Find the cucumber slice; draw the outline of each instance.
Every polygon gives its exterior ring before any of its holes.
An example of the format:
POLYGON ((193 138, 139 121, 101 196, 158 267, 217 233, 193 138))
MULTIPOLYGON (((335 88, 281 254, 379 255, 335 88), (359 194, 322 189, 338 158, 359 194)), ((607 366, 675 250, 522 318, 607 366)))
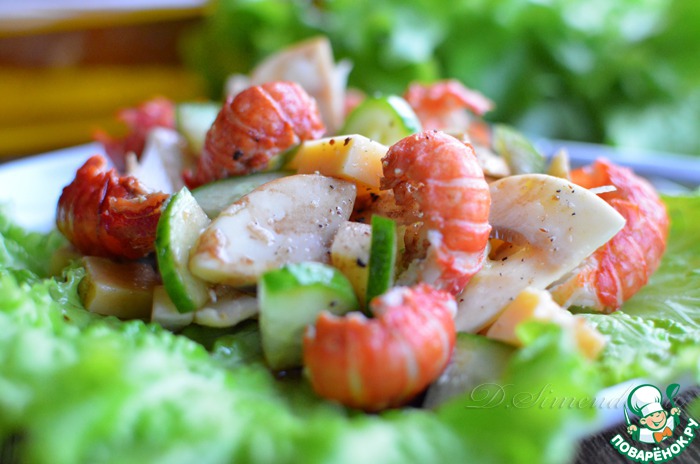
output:
POLYGON ((497 153, 505 159, 513 174, 520 174, 541 173, 545 172, 546 165, 545 158, 532 144, 524 135, 512 127, 502 124, 494 124, 493 129, 492 142, 493 148, 497 153))
POLYGON ((354 109, 349 114, 340 132, 342 134, 360 134, 385 145, 389 146, 401 139, 422 130, 422 126, 419 119, 409 104, 403 98, 393 95, 367 98, 354 109))
POLYGON ((210 220, 187 188, 183 188, 171 198, 159 221, 156 234, 156 249, 158 265, 165 289, 178 310, 182 313, 194 311, 203 305, 209 299, 209 290, 207 284, 190 273, 188 265, 190 250, 196 242, 202 230, 209 224, 210 220))
POLYGON ((187 141, 188 147, 193 154, 198 155, 202 152, 207 132, 213 123, 221 108, 221 103, 210 101, 206 102, 186 102, 176 105, 175 110, 175 128, 187 141))
POLYGON ((457 333, 454 353, 450 363, 442 374, 428 389, 425 397, 423 406, 427 408, 435 408, 447 401, 462 394, 478 395, 477 388, 483 385, 498 382, 502 377, 504 371, 515 350, 512 346, 479 335, 466 333, 457 333))
POLYGON ((371 299, 384 293, 390 289, 394 283, 397 254, 397 238, 396 225, 393 220, 381 216, 373 215, 371 222, 371 240, 369 262, 369 273, 366 294, 366 302, 368 305, 371 299))
POLYGON ((199 205, 210 219, 214 219, 224 209, 245 195, 261 185, 276 179, 292 174, 290 171, 273 171, 257 173, 243 176, 232 177, 216 181, 199 187, 193 190, 192 194, 199 205))
POLYGON ((303 332, 308 325, 314 324, 319 313, 326 310, 339 315, 359 308, 359 304, 351 284, 341 272, 331 266, 315 262, 305 262, 286 265, 282 268, 263 273, 258 284, 258 294, 260 309, 259 321, 264 355, 270 368, 277 370, 299 366, 302 361, 302 346, 303 332))

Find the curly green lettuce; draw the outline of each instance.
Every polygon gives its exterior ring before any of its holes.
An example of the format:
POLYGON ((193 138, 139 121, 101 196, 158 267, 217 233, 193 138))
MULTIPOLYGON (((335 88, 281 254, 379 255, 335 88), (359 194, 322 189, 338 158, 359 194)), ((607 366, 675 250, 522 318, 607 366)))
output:
POLYGON ((584 315, 609 339, 598 365, 608 384, 640 377, 662 380, 668 380, 690 370, 700 382, 700 367, 697 362, 700 357, 700 348, 697 344, 700 334, 700 243, 696 240, 700 233, 700 223, 695 219, 700 209, 700 192, 688 195, 663 197, 671 219, 671 228, 664 257, 658 270, 652 276, 648 285, 642 289, 618 311, 610 315, 590 314, 584 315))
MULTIPOLYGON (((435 412, 406 407, 374 416, 348 410, 317 398, 302 375, 283 380, 275 377, 262 365, 255 331, 246 326, 225 333, 203 334, 192 328, 187 336, 170 333, 157 326, 139 321, 124 322, 90 315, 80 308, 76 292, 82 269, 70 266, 62 279, 42 277, 27 269, 33 259, 13 260, 13 270, 3 264, 0 281, 0 442, 12 447, 22 462, 59 464, 140 462, 147 463, 302 462, 306 463, 357 462, 464 462, 473 458, 485 462, 559 462, 572 456, 578 435, 572 432, 592 419, 593 410, 556 408, 543 412, 536 408, 508 409, 504 403, 494 408, 472 408, 469 393, 435 412), (26 277, 16 278, 20 269, 26 277)), ((528 345, 517 353, 507 369, 508 399, 552 387, 557 395, 594 396, 599 377, 557 328, 533 326, 528 345)))
POLYGON ((35 233, 29 233, 12 222, 4 207, 0 207, 0 267, 16 272, 19 276, 24 275, 28 277, 33 274, 39 277, 46 277, 50 274, 51 262, 46 258, 60 247, 67 243, 64 237, 56 231, 47 234, 35 233))
POLYGON ((76 290, 83 271, 78 265, 68 267, 61 278, 47 277, 49 255, 64 243, 53 235, 26 234, 1 217, 0 241, 5 249, 0 269, 0 442, 12 447, 25 463, 140 463, 306 462, 417 462, 552 463, 570 460, 583 433, 590 431, 595 419, 595 395, 602 386, 637 377, 665 380, 687 372, 700 380, 697 342, 700 332, 700 245, 696 243, 700 225, 692 219, 700 208, 700 194, 665 198, 672 220, 667 254, 650 284, 614 315, 585 315, 610 339, 601 358, 593 363, 585 360, 557 327, 533 323, 522 326, 520 334, 526 345, 512 357, 502 378, 456 397, 434 411, 406 408, 371 416, 317 399, 301 374, 278 379, 263 366, 256 326, 248 324, 229 331, 211 331, 193 327, 178 335, 140 321, 123 322, 89 314, 81 307, 76 290))

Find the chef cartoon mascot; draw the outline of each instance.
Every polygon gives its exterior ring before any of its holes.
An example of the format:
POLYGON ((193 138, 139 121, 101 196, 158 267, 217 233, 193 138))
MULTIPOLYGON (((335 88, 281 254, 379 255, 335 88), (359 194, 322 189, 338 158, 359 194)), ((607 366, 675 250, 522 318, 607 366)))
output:
POLYGON ((637 387, 631 392, 628 398, 628 408, 639 417, 640 428, 630 423, 628 418, 628 432, 636 440, 645 443, 649 443, 656 444, 672 436, 680 410, 674 406, 670 411, 670 415, 662 406, 662 393, 658 388, 652 385, 646 384, 637 387))

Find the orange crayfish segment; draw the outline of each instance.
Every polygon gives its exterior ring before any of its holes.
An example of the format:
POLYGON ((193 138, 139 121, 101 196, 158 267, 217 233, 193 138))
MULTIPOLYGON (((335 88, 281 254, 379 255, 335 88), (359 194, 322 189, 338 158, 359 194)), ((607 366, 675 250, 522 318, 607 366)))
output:
POLYGON ((170 196, 162 193, 148 193, 134 177, 119 177, 115 169, 107 169, 107 161, 98 154, 88 159, 84 165, 79 169, 73 182, 64 188, 57 207, 57 228, 82 254, 115 258, 136 259, 146 256, 154 250, 156 229, 163 207, 170 196))
POLYGON ((126 165, 126 155, 131 152, 140 157, 143 152, 148 134, 155 127, 173 128, 175 124, 175 106, 173 102, 163 97, 158 97, 143 103, 139 107, 120 110, 117 114, 117 119, 127 125, 128 133, 123 137, 114 137, 101 130, 95 132, 94 139, 102 144, 106 153, 118 171, 123 172, 126 165))
POLYGON ((404 98, 414 110, 422 123, 424 129, 434 129, 443 130, 452 129, 457 127, 466 128, 469 121, 465 117, 464 111, 466 110, 477 116, 481 116, 493 108, 493 102, 479 92, 469 89, 456 79, 446 79, 427 85, 412 83, 404 94, 404 98))
POLYGON ((571 181, 583 187, 590 188, 613 185, 616 190, 599 195, 625 218, 627 224, 609 242, 598 249, 581 268, 581 272, 576 277, 576 285, 564 285, 551 291, 559 304, 572 305, 581 304, 573 295, 583 295, 587 305, 604 312, 611 312, 616 310, 646 284, 653 273, 658 267, 665 250, 669 224, 669 219, 665 205, 651 184, 628 169, 604 159, 598 159, 591 165, 571 171, 571 181), (582 287, 589 288, 588 294, 577 292, 582 287))
POLYGON ((383 160, 384 177, 381 181, 381 189, 393 189, 397 204, 407 209, 420 211, 423 230, 429 244, 423 258, 408 251, 407 257, 420 259, 417 265, 417 279, 454 294, 459 293, 483 264, 491 227, 488 221, 490 208, 490 190, 471 146, 439 131, 429 130, 402 139, 391 147, 383 160))
POLYGON ((359 313, 338 317, 326 312, 320 315, 315 326, 308 329, 304 338, 304 363, 313 388, 321 396, 353 408, 376 411, 405 404, 422 391, 441 374, 449 361, 455 344, 455 329, 453 318, 456 311, 456 303, 453 296, 446 292, 436 290, 425 283, 412 287, 396 287, 371 301, 370 308, 375 318, 369 319, 359 313))
POLYGON ((290 82, 271 82, 256 86, 252 86, 234 96, 228 98, 211 127, 206 136, 204 148, 199 160, 196 172, 186 171, 184 175, 187 185, 192 188, 219 179, 234 175, 243 175, 265 169, 274 157, 302 141, 321 137, 325 130, 316 102, 298 84, 290 82))

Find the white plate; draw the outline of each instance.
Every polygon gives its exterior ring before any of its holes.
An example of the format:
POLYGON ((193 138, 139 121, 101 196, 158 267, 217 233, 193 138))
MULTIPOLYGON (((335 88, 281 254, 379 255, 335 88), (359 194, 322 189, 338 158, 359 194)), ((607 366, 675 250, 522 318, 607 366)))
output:
POLYGON ((93 154, 105 154, 100 144, 93 143, 85 145, 69 148, 5 163, 0 166, 0 203, 9 207, 12 216, 18 224, 29 230, 47 232, 54 227, 55 209, 63 188, 72 181, 78 168, 93 154))
MULTIPOLYGON (((47 232, 53 227, 55 208, 63 187, 71 183, 77 169, 93 154, 105 154, 100 144, 94 143, 51 152, 5 163, 0 165, 0 203, 8 204, 17 223, 29 230, 47 232)), ((637 172, 650 178, 659 189, 667 193, 674 193, 692 188, 697 188, 700 184, 700 158, 668 154, 631 152, 617 150, 599 145, 542 139, 537 141, 538 148, 548 156, 554 153, 560 148, 564 148, 569 152, 573 165, 587 164, 598 157, 603 156, 622 164, 632 167, 637 172)))
POLYGON ((697 188, 700 184, 700 157, 657 152, 645 152, 629 149, 618 149, 606 146, 588 143, 556 140, 540 139, 535 144, 541 152, 550 156, 560 149, 565 149, 569 155, 573 166, 579 166, 589 164, 599 157, 605 157, 621 165, 631 167, 637 174, 647 177, 662 192, 672 194, 697 188))

